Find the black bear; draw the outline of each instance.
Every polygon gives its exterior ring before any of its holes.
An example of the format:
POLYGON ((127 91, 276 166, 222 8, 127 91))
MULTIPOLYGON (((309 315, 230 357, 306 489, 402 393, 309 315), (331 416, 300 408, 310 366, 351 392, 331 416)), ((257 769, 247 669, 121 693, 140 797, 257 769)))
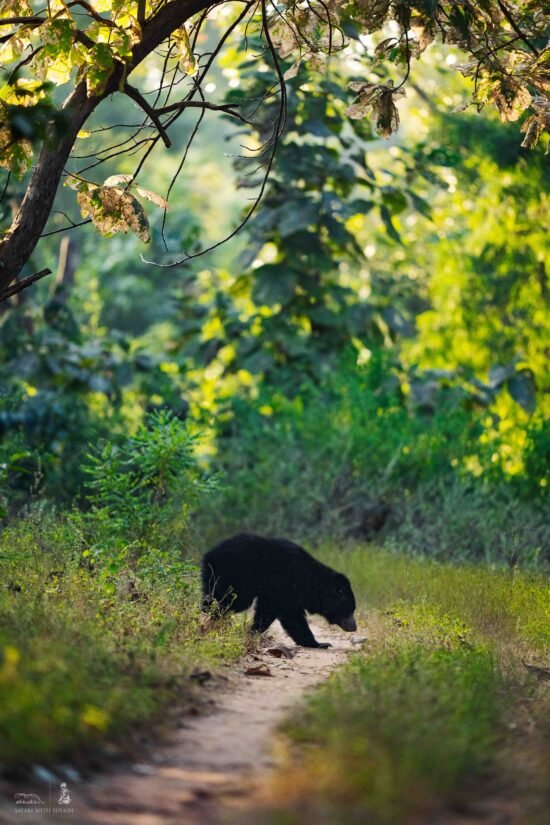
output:
POLYGON ((319 562, 300 546, 288 540, 241 533, 224 540, 204 555, 201 566, 203 598, 202 609, 207 611, 214 601, 221 612, 241 612, 249 608, 256 597, 253 631, 264 632, 277 618, 296 644, 306 647, 327 648, 329 644, 316 641, 306 620, 305 612, 322 615, 330 624, 336 624, 346 631, 356 631, 354 613, 356 605, 350 583, 346 576, 319 562))

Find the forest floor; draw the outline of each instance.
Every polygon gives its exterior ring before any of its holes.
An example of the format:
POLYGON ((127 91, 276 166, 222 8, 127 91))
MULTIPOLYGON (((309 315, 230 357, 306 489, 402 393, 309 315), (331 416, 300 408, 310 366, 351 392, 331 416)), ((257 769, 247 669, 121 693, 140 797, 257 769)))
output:
MULTIPOLYGON (((142 760, 106 771, 88 780, 67 783, 71 801, 67 806, 57 805, 60 781, 39 783, 35 779, 2 788, 4 799, 16 793, 36 793, 44 802, 44 812, 25 815, 25 821, 54 823, 71 821, 83 825, 210 825, 216 823, 236 824, 254 799, 256 790, 275 763, 275 731, 291 708, 300 702, 305 692, 324 681, 330 673, 346 661, 351 651, 357 650, 363 640, 357 635, 348 635, 323 623, 310 622, 318 640, 332 642, 330 649, 308 649, 295 646, 276 622, 263 638, 259 647, 223 671, 223 676, 210 684, 210 674, 205 672, 204 677, 212 707, 209 713, 182 717, 175 729, 162 744, 144 754, 142 760)), ((22 821, 21 811, 9 803, 0 809, 0 823, 9 824, 22 821)))

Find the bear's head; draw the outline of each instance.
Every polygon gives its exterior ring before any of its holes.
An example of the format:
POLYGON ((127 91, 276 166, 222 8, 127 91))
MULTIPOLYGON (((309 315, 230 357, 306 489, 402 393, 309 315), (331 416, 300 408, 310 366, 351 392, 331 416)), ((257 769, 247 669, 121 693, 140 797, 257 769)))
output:
POLYGON ((349 581, 345 575, 338 573, 334 573, 331 579, 329 592, 325 610, 323 614, 330 624, 336 624, 344 630, 350 632, 356 631, 357 627, 354 612, 356 608, 355 598, 349 581))

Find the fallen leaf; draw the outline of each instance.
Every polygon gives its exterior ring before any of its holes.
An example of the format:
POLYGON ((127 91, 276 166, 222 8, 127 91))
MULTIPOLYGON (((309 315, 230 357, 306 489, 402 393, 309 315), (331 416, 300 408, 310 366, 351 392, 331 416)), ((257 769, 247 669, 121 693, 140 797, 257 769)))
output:
POLYGON ((197 682, 202 685, 213 678, 213 676, 211 672, 207 670, 195 670, 190 674, 190 679, 197 682))
POLYGON ((278 645, 273 647, 268 648, 265 652, 268 654, 277 658, 283 658, 292 659, 296 653, 284 645, 278 645))
POLYGON ((264 662, 260 664, 252 667, 247 668, 245 671, 245 675, 258 676, 271 676, 273 675, 269 668, 264 662))

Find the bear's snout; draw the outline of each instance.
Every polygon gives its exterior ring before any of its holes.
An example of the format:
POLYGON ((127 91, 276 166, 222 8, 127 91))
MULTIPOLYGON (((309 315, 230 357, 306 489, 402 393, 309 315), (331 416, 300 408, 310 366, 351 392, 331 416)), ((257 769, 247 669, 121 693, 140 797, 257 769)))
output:
POLYGON ((351 615, 340 620, 336 622, 343 630, 349 632, 353 632, 357 630, 356 620, 353 613, 351 615))

